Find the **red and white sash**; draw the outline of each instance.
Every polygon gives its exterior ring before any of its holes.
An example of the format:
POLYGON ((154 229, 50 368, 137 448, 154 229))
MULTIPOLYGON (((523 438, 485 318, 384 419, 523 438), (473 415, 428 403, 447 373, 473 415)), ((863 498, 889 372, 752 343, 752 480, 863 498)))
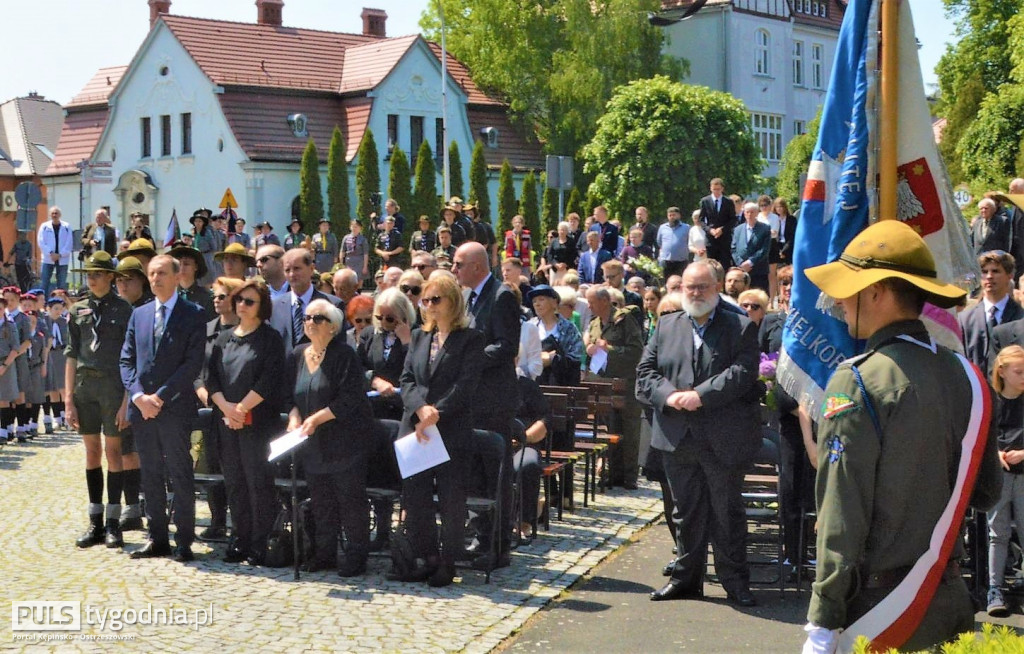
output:
MULTIPOLYGON (((983 373, 963 355, 956 354, 970 382, 972 391, 972 403, 969 424, 961 442, 961 453, 956 480, 950 499, 933 530, 928 548, 915 563, 906 577, 885 598, 840 635, 838 651, 844 652, 852 651, 855 640, 862 635, 871 641, 870 651, 884 651, 890 648, 901 648, 919 627, 941 580, 959 535, 961 526, 974 486, 985 448, 991 411, 991 398, 983 373)), ((934 340, 931 347, 912 338, 901 337, 911 342, 934 350, 934 340)))

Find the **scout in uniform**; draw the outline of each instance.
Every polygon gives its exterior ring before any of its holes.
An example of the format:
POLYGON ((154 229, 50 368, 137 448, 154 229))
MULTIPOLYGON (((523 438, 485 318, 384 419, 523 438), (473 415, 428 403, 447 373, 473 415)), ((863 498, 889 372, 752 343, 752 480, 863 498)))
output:
POLYGON ((936 343, 919 317, 925 302, 949 309, 965 298, 963 289, 938 281, 934 259, 923 239, 909 226, 893 219, 873 224, 850 242, 838 261, 806 270, 807 278, 838 304, 853 337, 867 340, 865 353, 842 362, 827 384, 817 435, 817 571, 809 609, 805 652, 849 651, 859 635, 871 640, 874 651, 890 648, 924 650, 974 628, 974 606, 956 561, 963 555, 960 530, 968 504, 984 512, 999 499, 1001 480, 995 435, 989 432, 990 397, 984 374, 964 357, 936 343))
MULTIPOLYGON (((17 400, 19 393, 15 361, 18 356, 21 341, 19 329, 16 323, 6 316, 6 300, 4 295, 0 295, 0 437, 10 443, 15 439, 14 420, 14 404, 17 400)), ((24 436, 20 442, 25 442, 24 436)))
POLYGON ((66 350, 65 395, 68 423, 81 433, 86 451, 86 476, 89 498, 89 527, 75 543, 82 548, 105 542, 108 547, 120 547, 124 544, 119 524, 123 481, 120 428, 125 422, 126 394, 120 378, 119 359, 132 309, 128 303, 112 292, 116 270, 109 253, 100 251, 91 255, 77 272, 85 272, 89 293, 71 307, 66 350), (105 454, 108 467, 106 521, 104 526, 103 485, 101 454, 105 454))
POLYGON ((31 436, 38 434, 38 425, 37 421, 39 410, 45 399, 45 385, 46 367, 50 342, 48 333, 46 329, 46 318, 41 319, 37 306, 37 296, 30 292, 21 296, 22 313, 29 319, 29 332, 30 346, 26 354, 26 360, 28 368, 27 382, 24 389, 28 431, 31 436))
POLYGON ((213 304, 213 296, 209 289, 200 285, 198 281, 207 276, 208 272, 205 258, 198 250, 177 241, 167 253, 179 261, 180 265, 179 280, 179 296, 202 307, 207 321, 211 320, 216 316, 213 304))
POLYGON ((64 419, 65 410, 62 396, 65 382, 65 362, 64 350, 68 339, 68 321, 64 314, 66 305, 63 297, 55 296, 47 299, 46 306, 49 317, 49 331, 51 344, 47 368, 46 382, 47 400, 44 406, 44 426, 47 434, 53 433, 55 423, 59 425, 64 419))
POLYGON ((3 288, 2 292, 7 303, 7 318, 17 326, 20 340, 17 357, 14 363, 17 376, 19 393, 13 408, 14 415, 18 423, 16 434, 19 442, 24 442, 29 438, 33 437, 28 428, 29 417, 25 404, 24 390, 27 386, 28 364, 25 356, 30 346, 29 319, 21 310, 21 293, 18 287, 11 286, 3 288))
POLYGON ((330 230, 331 225, 330 220, 326 218, 322 218, 318 224, 319 229, 318 233, 313 235, 312 239, 312 243, 315 259, 315 266, 318 271, 322 273, 331 271, 334 265, 338 261, 339 255, 339 243, 337 238, 330 230))

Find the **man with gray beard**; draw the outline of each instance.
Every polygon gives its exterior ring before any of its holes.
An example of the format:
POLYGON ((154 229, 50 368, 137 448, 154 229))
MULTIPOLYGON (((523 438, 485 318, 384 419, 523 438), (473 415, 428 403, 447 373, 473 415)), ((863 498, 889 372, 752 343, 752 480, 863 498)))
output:
POLYGON ((756 325, 746 317, 721 309, 714 270, 705 262, 694 262, 682 273, 682 312, 663 315, 649 340, 637 369, 636 398, 653 408, 652 447, 661 450, 666 477, 677 504, 672 517, 676 526, 678 557, 667 585, 650 595, 653 601, 701 597, 709 536, 714 533, 715 569, 731 603, 746 608, 757 604, 750 590, 745 545, 747 531, 741 496, 742 475, 761 446, 758 375, 759 354, 756 325))

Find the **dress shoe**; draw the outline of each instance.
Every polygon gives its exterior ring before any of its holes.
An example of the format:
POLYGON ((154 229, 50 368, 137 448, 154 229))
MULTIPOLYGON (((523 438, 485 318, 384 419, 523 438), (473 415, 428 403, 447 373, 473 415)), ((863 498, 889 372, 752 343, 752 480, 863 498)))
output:
POLYGON ((223 558, 224 561, 228 563, 239 563, 244 561, 248 558, 248 553, 242 549, 231 547, 226 552, 223 558))
POLYGON ((144 524, 143 519, 140 515, 136 517, 122 517, 120 520, 120 528, 122 531, 129 531, 144 530, 144 524))
POLYGON ((227 540, 227 528, 223 526, 211 526, 213 525, 207 527, 197 535, 197 539, 204 541, 211 541, 218 542, 227 540))
POLYGON ((124 542, 118 519, 110 519, 106 521, 106 527, 104 543, 107 548, 118 548, 123 547, 124 542))
POLYGON ((361 575, 365 573, 367 568, 366 556, 346 556, 338 568, 338 575, 341 577, 353 577, 361 575))
POLYGON ((747 608, 757 606, 756 598, 748 588, 740 588, 734 591, 727 591, 727 600, 737 606, 747 608))
POLYGON ((186 545, 179 545, 174 548, 173 555, 173 559, 178 562, 189 562, 194 560, 195 558, 190 546, 186 545))
POLYGON ((76 546, 80 548, 86 548, 106 542, 105 541, 105 533, 102 514, 90 515, 90 524, 86 531, 76 540, 76 546))
POLYGON ((693 588, 685 586, 679 582, 669 580, 667 584, 660 589, 651 593, 650 596, 651 601, 665 601, 681 599, 699 599, 703 598, 703 592, 702 588, 693 588))
POLYGON ((386 578, 391 581, 410 582, 422 582, 428 580, 438 567, 427 563, 424 563, 408 573, 403 575, 393 570, 386 574, 386 578))
POLYGON ((472 568, 477 570, 484 571, 494 570, 500 568, 508 567, 511 563, 510 551, 500 553, 497 557, 489 553, 481 555, 475 558, 472 563, 472 568))
POLYGON ((130 554, 130 559, 141 559, 163 557, 171 554, 171 549, 168 543, 159 543, 151 540, 146 542, 144 546, 140 549, 135 551, 130 554))
POLYGON ((455 569, 454 565, 446 564, 441 564, 427 580, 428 585, 432 587, 444 587, 449 585, 453 582, 455 575, 455 569))

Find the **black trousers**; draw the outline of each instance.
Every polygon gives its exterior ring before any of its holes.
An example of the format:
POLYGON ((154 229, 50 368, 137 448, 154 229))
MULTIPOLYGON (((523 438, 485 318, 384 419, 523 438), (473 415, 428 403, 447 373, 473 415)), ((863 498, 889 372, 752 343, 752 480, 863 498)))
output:
POLYGON ((519 489, 522 512, 522 521, 532 523, 537 517, 537 507, 540 491, 540 480, 541 476, 540 453, 532 445, 516 451, 513 455, 513 465, 519 479, 519 489))
POLYGON ((272 466, 267 460, 269 437, 250 426, 239 430, 231 430, 218 419, 219 464, 225 479, 225 487, 233 521, 233 543, 235 548, 247 552, 262 553, 275 519, 277 506, 272 466))
MULTIPOLYGON (((638 482, 639 473, 640 435, 642 416, 642 406, 633 398, 627 396, 624 407, 620 410, 615 410, 609 417, 609 428, 611 433, 619 434, 620 438, 618 445, 612 452, 610 463, 610 476, 612 485, 634 485, 638 482)), ((626 387, 632 389, 635 384, 630 382, 626 387)))
MULTIPOLYGON (((207 485, 207 499, 211 517, 210 523, 212 527, 225 527, 227 523, 228 502, 225 484, 214 483, 207 485)), ((222 474, 219 429, 215 423, 203 431, 204 447, 206 459, 206 472, 213 474, 222 474)), ((215 411, 214 421, 220 418, 215 411)))
POLYGON ((403 480, 402 491, 402 500, 406 515, 406 531, 417 558, 439 557, 442 563, 454 565, 455 559, 464 549, 466 510, 466 494, 465 485, 467 452, 463 450, 448 447, 451 461, 403 480), (441 522, 441 542, 439 548, 438 542, 433 495, 436 484, 441 522))
POLYGON ((731 233, 723 232, 723 236, 713 242, 709 241, 706 250, 707 256, 720 262, 724 269, 727 270, 732 266, 731 247, 731 233))
POLYGON ((790 414, 780 416, 779 462, 780 466, 779 487, 783 528, 785 557, 794 565, 801 564, 805 554, 799 551, 799 531, 803 513, 815 507, 814 484, 814 471, 807 456, 799 426, 798 419, 790 414))
POLYGON ((175 543, 180 546, 190 546, 194 539, 195 516, 193 462, 190 453, 190 441, 191 421, 176 415, 163 413, 157 417, 132 424, 139 456, 142 486, 146 499, 146 515, 149 527, 149 538, 156 543, 167 543, 169 539, 166 490, 167 482, 171 482, 175 492, 173 506, 176 530, 175 543))
POLYGON ((672 573, 672 579, 691 589, 701 589, 705 569, 709 539, 714 549, 715 570, 723 587, 730 592, 747 587, 749 580, 745 544, 747 533, 745 514, 742 504, 741 488, 745 467, 724 465, 704 441, 699 441, 688 434, 673 451, 663 453, 664 470, 675 501, 673 517, 676 526, 678 557, 672 573))
POLYGON ((307 473, 306 478, 309 487, 315 530, 315 556, 317 560, 332 565, 336 564, 339 538, 344 531, 347 541, 346 556, 365 559, 368 554, 370 530, 369 509, 366 492, 366 479, 367 459, 365 454, 356 454, 347 458, 344 472, 316 473, 307 473))
MULTIPOLYGON (((501 551, 510 551, 511 545, 513 514, 513 491, 512 422, 515 416, 514 412, 500 410, 492 404, 485 415, 476 416, 476 428, 501 434, 504 438, 506 445, 503 463, 506 473, 502 479, 502 524, 499 531, 501 551)), ((481 468, 484 478, 482 488, 488 497, 494 497, 500 475, 496 462, 488 460, 481 468)), ((483 545, 490 545, 492 530, 491 514, 487 514, 477 518, 474 522, 477 540, 483 545)))

